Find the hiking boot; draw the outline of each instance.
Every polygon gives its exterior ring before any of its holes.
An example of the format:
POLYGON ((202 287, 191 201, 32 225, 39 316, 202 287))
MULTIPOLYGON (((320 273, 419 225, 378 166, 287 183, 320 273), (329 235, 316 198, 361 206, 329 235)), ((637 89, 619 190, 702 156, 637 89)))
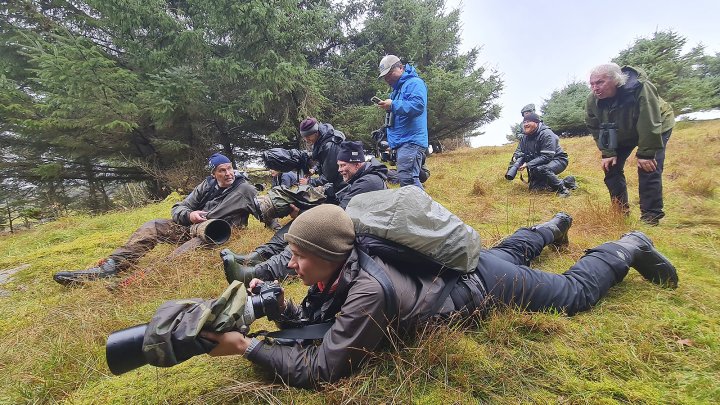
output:
POLYGON ((531 228, 534 231, 539 231, 540 229, 547 228, 552 232, 553 238, 552 244, 558 246, 569 245, 568 232, 572 224, 572 217, 568 214, 564 212, 559 212, 549 221, 536 225, 531 228))
POLYGON ((649 214, 642 214, 640 220, 645 224, 651 226, 658 226, 659 224, 660 219, 664 217, 664 214, 659 215, 649 214))
POLYGON ((570 191, 565 187, 563 187, 556 192, 556 193, 558 197, 565 198, 570 197, 571 195, 570 191))
POLYGON ((565 187, 570 190, 575 190, 578 188, 576 180, 574 176, 570 175, 565 177, 562 181, 565 187))
POLYGON ((240 281, 247 285, 255 276, 254 267, 240 264, 236 259, 236 258, 244 256, 236 256, 229 249, 225 249, 220 252, 221 259, 223 260, 224 273, 229 284, 236 280, 240 281))
POLYGON ((221 250, 220 254, 221 258, 228 257, 232 257, 236 263, 247 266, 253 266, 263 262, 266 260, 263 256, 256 251, 254 251, 246 255, 241 255, 237 254, 226 248, 226 249, 221 250))
POLYGON ((628 251, 631 256, 628 260, 629 266, 634 268, 646 279, 656 284, 667 287, 676 288, 678 283, 678 276, 675 268, 670 261, 654 248, 653 244, 649 237, 643 233, 638 231, 633 231, 623 235, 618 241, 612 242, 622 247, 628 251))
POLYGON ((117 262, 113 259, 104 259, 97 266, 86 270, 68 271, 64 271, 58 272, 53 275, 53 279, 58 283, 64 285, 69 285, 104 278, 114 277, 120 270, 117 262))

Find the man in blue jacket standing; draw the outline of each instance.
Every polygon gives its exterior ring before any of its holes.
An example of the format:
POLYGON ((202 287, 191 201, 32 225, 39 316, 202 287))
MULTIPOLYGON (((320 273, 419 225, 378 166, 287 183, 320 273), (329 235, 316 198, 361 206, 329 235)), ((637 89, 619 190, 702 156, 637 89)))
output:
POLYGON ((388 85, 393 89, 388 99, 378 102, 377 105, 386 111, 385 127, 389 146, 396 151, 398 176, 401 186, 414 185, 423 189, 419 176, 425 151, 428 146, 427 113, 427 88, 424 81, 419 77, 414 67, 409 64, 402 64, 399 58, 394 55, 385 55, 379 65, 379 78, 383 78, 388 85))

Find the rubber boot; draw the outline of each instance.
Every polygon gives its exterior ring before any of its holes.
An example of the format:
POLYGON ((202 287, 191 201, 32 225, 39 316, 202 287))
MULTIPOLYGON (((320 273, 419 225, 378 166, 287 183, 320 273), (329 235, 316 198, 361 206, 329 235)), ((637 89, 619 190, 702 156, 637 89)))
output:
POLYGON ((559 212, 549 221, 536 225, 530 229, 534 231, 539 231, 544 228, 548 229, 552 232, 553 240, 551 243, 556 246, 564 246, 569 245, 568 232, 572 224, 572 217, 568 214, 564 212, 559 212))
POLYGON ((246 255, 241 255, 237 254, 226 248, 220 251, 221 257, 230 256, 234 258, 235 262, 242 265, 249 266, 253 266, 263 262, 267 259, 256 251, 254 251, 246 255))
POLYGON ((220 252, 220 256, 223 262, 224 272, 227 280, 229 284, 236 280, 240 281, 246 285, 255 277, 254 266, 246 266, 241 264, 236 260, 236 256, 228 249, 224 249, 220 252))
POLYGON ((97 266, 86 270, 68 271, 64 271, 58 272, 53 275, 53 279, 58 283, 64 285, 69 285, 99 279, 113 277, 121 270, 114 259, 105 259, 97 266))
POLYGON ((678 276, 675 268, 670 261, 654 248, 653 244, 649 237, 640 231, 633 231, 623 235, 621 239, 612 243, 619 245, 630 253, 629 266, 634 268, 646 279, 656 284, 671 288, 676 288, 678 284, 678 276))

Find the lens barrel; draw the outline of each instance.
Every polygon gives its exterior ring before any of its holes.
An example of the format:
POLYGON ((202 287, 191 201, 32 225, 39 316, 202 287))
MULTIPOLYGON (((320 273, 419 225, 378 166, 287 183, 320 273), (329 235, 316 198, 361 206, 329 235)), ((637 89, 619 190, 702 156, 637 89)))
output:
POLYGON ((113 375, 120 375, 147 364, 142 349, 144 336, 147 324, 142 324, 114 332, 108 336, 106 347, 106 360, 109 368, 113 375))

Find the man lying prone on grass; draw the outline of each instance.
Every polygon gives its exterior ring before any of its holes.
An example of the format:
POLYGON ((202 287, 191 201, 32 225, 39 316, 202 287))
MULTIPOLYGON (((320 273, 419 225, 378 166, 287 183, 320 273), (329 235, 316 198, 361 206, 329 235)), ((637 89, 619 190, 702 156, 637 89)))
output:
POLYGON ((328 324, 320 345, 304 344, 294 340, 282 343, 256 339, 234 331, 225 333, 201 332, 200 336, 218 344, 208 353, 212 356, 242 355, 252 362, 272 371, 286 383, 293 386, 312 387, 324 382, 333 382, 358 370, 368 354, 381 348, 390 334, 387 329, 406 332, 430 318, 446 318, 454 314, 465 317, 502 305, 517 306, 530 311, 559 310, 571 315, 589 309, 608 293, 609 288, 622 281, 631 266, 653 283, 674 288, 679 280, 674 266, 655 249, 650 239, 641 232, 629 232, 618 240, 592 248, 564 274, 554 274, 526 267, 548 244, 568 244, 567 232, 573 222, 569 215, 560 212, 547 222, 528 228, 521 228, 491 249, 482 251, 474 271, 459 278, 440 277, 410 269, 399 269, 378 257, 370 257, 358 247, 352 219, 338 206, 323 205, 304 212, 294 221, 285 237, 293 254, 289 265, 310 289, 300 306, 281 299, 280 313, 276 320, 282 329, 290 326, 328 324))

